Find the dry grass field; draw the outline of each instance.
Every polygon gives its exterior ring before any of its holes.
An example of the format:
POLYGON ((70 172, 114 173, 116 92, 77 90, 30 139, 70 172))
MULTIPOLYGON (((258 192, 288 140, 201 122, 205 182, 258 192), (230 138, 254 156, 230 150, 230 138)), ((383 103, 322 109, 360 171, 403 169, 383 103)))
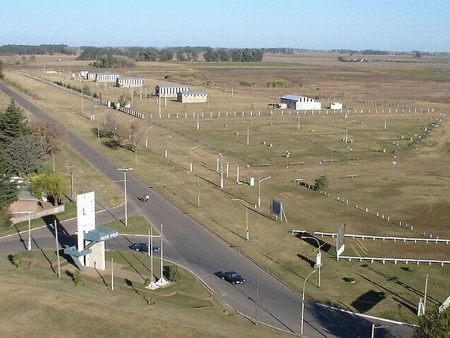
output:
MULTIPOLYGON (((449 112, 450 73, 449 58, 427 56, 417 60, 403 56, 380 56, 371 58, 380 62, 344 63, 335 61, 340 54, 326 53, 300 53, 288 56, 267 55, 261 64, 139 63, 133 69, 115 69, 122 74, 143 76, 148 94, 157 83, 188 82, 194 89, 208 91, 210 103, 197 105, 180 104, 168 98, 160 119, 156 97, 140 99, 138 89, 134 95, 134 109, 146 114, 146 120, 138 121, 142 135, 137 155, 129 150, 108 148, 95 132, 108 114, 123 124, 138 123, 133 118, 85 100, 83 116, 79 97, 20 75, 19 70, 24 67, 33 75, 53 81, 60 80, 71 84, 68 74, 88 68, 88 64, 64 56, 59 63, 50 57, 39 58, 24 65, 6 68, 4 72, 9 82, 35 98, 35 102, 121 165, 135 167, 134 174, 211 230, 257 262, 299 292, 305 277, 311 269, 309 260, 314 258, 314 247, 290 233, 292 229, 332 232, 345 223, 347 233, 416 237, 422 237, 424 232, 432 233, 433 237, 450 238, 448 223, 450 199, 450 147, 448 118, 443 116, 449 112), (287 93, 325 98, 322 102, 325 107, 332 98, 346 106, 342 113, 323 110, 319 113, 273 110, 267 105, 276 102, 276 97, 287 93), (297 177, 312 184, 320 174, 329 177, 329 197, 293 183, 297 177), (288 222, 280 223, 269 217, 269 198, 282 200, 288 222), (272 177, 261 184, 262 208, 254 208, 258 195, 258 187, 236 183, 237 165, 240 169, 240 179, 272 177), (240 198, 249 203, 250 243, 245 240, 244 206, 231 198, 240 198), (229 176, 225 178, 224 189, 220 189, 220 174, 215 171, 219 152, 225 169, 229 162, 229 176), (43 74, 44 65, 65 71, 57 74, 43 74), (285 82, 287 88, 268 88, 266 82, 285 82), (413 225, 414 231, 398 226, 398 220, 413 225), (375 216, 377 212, 390 216, 390 222, 375 216), (213 87, 235 89, 235 95, 213 87), (343 143, 346 126, 350 143, 343 143), (369 213, 357 209, 355 205, 368 207, 369 213), (192 158, 194 173, 187 173, 192 158), (435 121, 439 126, 425 133, 435 121), (97 121, 88 120, 92 110, 97 121), (247 130, 250 136, 250 145, 246 146, 247 130), (289 158, 284 157, 286 149, 291 153, 289 158), (242 82, 250 83, 251 87, 241 86, 242 82), (198 191, 196 174, 201 182, 198 191), (349 200, 348 205, 336 199, 349 200), (197 208, 197 193, 201 198, 197 208), (144 148, 147 135, 148 149, 144 148), (200 129, 195 128, 199 119, 200 129), (167 148, 168 158, 163 157, 167 148)), ((422 292, 426 273, 430 276, 428 293, 433 304, 445 300, 450 285, 448 266, 390 264, 335 261, 334 239, 325 238, 321 288, 311 288, 309 297, 348 309, 415 323, 415 310, 422 292), (385 298, 371 303, 368 309, 362 306, 363 296, 373 290, 384 293, 385 298), (348 284, 343 280, 348 277, 356 278, 356 284, 348 284)), ((449 260, 450 246, 443 244, 416 244, 395 242, 347 240, 345 254, 353 256, 367 252, 368 256, 449 260)), ((121 94, 121 89, 84 82, 105 99, 116 101, 121 94)))
POLYGON ((126 271, 128 264, 141 269, 145 265, 143 255, 117 252, 114 257, 115 266, 114 291, 108 287, 111 275, 94 271, 92 275, 84 275, 82 285, 74 285, 68 272, 73 272, 72 268, 66 264, 62 264, 60 280, 51 268, 41 266, 49 260, 56 261, 55 252, 45 252, 33 251, 25 253, 32 259, 17 270, 4 256, 0 260, 0 293, 2 300, 0 308, 5 315, 0 317, 0 335, 4 337, 20 337, 29 336, 31 331, 35 337, 78 337, 87 333, 93 337, 103 337, 107 336, 122 337, 155 335, 164 336, 203 337, 235 337, 245 332, 246 336, 263 337, 285 336, 285 333, 260 325, 256 326, 250 321, 238 315, 208 293, 204 287, 192 276, 185 271, 181 271, 182 278, 180 282, 165 289, 161 289, 150 293, 142 287, 143 280, 139 277, 135 280, 136 273, 126 271), (181 292, 181 295, 170 295, 175 291, 181 292))

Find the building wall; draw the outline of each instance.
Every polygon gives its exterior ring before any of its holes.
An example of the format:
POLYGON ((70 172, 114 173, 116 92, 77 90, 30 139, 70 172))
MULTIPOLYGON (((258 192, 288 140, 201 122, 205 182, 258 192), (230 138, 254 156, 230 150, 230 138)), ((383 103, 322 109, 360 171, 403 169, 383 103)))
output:
POLYGON ((102 241, 97 243, 91 247, 92 253, 85 256, 85 266, 98 269, 99 270, 105 270, 105 241, 102 241))
POLYGON ((281 98, 281 103, 286 103, 287 107, 287 108, 297 110, 320 110, 321 108, 321 103, 317 102, 310 98, 306 97, 301 97, 300 99, 296 100, 291 99, 281 98))
POLYGON ((168 97, 177 97, 178 93, 180 92, 184 92, 189 91, 189 87, 184 85, 180 86, 161 86, 157 85, 155 88, 155 95, 159 96, 168 97))
POLYGON ((208 97, 206 93, 202 94, 191 94, 187 93, 179 92, 177 96, 177 101, 183 103, 204 103, 208 102, 208 97))
POLYGON ((128 88, 141 87, 143 86, 143 79, 141 78, 122 78, 118 77, 116 81, 116 85, 119 87, 124 87, 128 88))
POLYGON ((96 81, 99 82, 116 82, 117 78, 119 78, 119 75, 117 74, 102 73, 98 73, 96 76, 96 81))

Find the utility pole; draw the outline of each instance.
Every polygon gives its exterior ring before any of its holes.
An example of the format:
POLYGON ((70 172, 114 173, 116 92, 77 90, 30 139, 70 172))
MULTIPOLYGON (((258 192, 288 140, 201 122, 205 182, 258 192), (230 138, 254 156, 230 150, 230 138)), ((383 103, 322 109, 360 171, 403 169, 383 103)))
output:
POLYGON ((119 168, 116 170, 123 171, 124 173, 124 185, 125 211, 125 226, 129 225, 128 224, 128 217, 127 198, 127 173, 129 170, 133 170, 133 168, 119 168))
POLYGON ((55 235, 56 247, 57 258, 58 270, 58 275, 59 279, 61 277, 60 264, 59 246, 58 235, 57 222, 55 219, 54 222, 55 235))
POLYGON ((71 187, 71 199, 73 202, 73 173, 72 168, 74 168, 74 166, 70 164, 68 167, 69 167, 70 171, 71 187))

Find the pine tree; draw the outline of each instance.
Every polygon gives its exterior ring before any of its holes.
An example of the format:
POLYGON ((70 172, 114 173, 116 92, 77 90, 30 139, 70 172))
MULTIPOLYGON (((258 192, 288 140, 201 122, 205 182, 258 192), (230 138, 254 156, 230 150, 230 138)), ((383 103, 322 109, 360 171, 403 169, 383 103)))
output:
POLYGON ((28 122, 22 108, 16 105, 13 99, 4 112, 0 114, 0 143, 4 146, 10 143, 14 139, 20 137, 18 136, 29 134, 28 122))

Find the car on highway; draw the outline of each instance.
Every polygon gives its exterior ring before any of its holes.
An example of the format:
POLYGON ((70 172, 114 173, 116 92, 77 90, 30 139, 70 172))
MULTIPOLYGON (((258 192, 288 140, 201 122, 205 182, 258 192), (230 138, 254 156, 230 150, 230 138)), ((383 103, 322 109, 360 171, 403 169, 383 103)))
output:
MULTIPOLYGON (((147 244, 149 243, 134 243, 129 247, 133 250, 143 252, 148 252, 149 245, 147 244)), ((152 252, 159 252, 161 247, 153 245, 155 246, 152 246, 152 252)))
POLYGON ((221 271, 216 274, 223 280, 225 280, 229 282, 234 285, 235 284, 242 284, 246 281, 245 280, 241 275, 236 272, 232 270, 228 270, 230 271, 221 271))

